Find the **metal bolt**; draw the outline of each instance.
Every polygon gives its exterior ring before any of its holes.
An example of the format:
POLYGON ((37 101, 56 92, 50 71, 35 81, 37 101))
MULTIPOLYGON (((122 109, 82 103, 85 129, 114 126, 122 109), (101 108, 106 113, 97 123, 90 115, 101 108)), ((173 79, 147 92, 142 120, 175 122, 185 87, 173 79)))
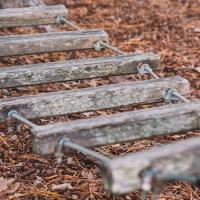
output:
POLYGON ((173 103, 173 101, 177 101, 190 102, 190 101, 181 95, 180 95, 176 89, 172 88, 169 88, 165 90, 164 98, 166 103, 173 103))

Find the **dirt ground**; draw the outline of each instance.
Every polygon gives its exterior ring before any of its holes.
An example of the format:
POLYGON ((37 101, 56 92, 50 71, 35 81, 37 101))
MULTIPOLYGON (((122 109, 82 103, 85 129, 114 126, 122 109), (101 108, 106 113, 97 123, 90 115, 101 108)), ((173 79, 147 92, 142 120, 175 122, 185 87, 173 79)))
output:
MULTIPOLYGON (((99 28, 105 29, 110 35, 110 40, 112 44, 129 53, 136 52, 154 52, 161 55, 161 67, 164 69, 157 74, 161 77, 166 77, 175 75, 179 75, 189 80, 191 87, 191 99, 200 99, 200 74, 197 69, 200 65, 200 0, 122 0, 124 1, 111 0, 107 1, 103 0, 54 0, 45 2, 49 4, 57 4, 64 3, 68 8, 70 13, 69 18, 76 22, 82 29, 99 28)), ((55 159, 45 159, 34 154, 31 149, 31 138, 29 128, 21 124, 21 129, 16 130, 16 126, 9 122, 0 125, 0 178, 0 195, 0 199, 88 199, 98 199, 121 200, 141 199, 141 195, 140 191, 121 196, 113 195, 104 190, 99 170, 93 163, 91 158, 78 154, 67 155, 63 160, 62 164, 58 166, 55 159), (65 190, 58 190, 54 187, 67 182, 65 190)), ((109 84, 132 81, 149 78, 136 75, 129 75, 117 77, 102 78, 66 83, 47 84, 36 86, 24 87, 0 91, 0 98, 5 98, 30 94, 37 94, 41 92, 47 92, 99 86, 109 84)), ((78 51, 25 56, 5 58, 0 59, 0 67, 5 67, 18 65, 63 60, 89 57, 115 55, 109 49, 99 53, 90 50, 88 51, 78 51)), ((97 148, 96 150, 112 157, 142 150, 155 146, 186 138, 200 135, 199 131, 179 135, 159 137, 118 145, 113 145, 97 148)), ((200 189, 185 182, 179 182, 172 184, 167 184, 158 199, 167 200, 193 200, 200 199, 200 189)), ((56 121, 66 121, 102 115, 102 116, 123 111, 145 108, 151 106, 160 106, 156 104, 137 107, 133 107, 113 109, 103 111, 83 113, 45 119, 35 121, 35 123, 42 124, 52 123, 56 121)), ((45 32, 43 28, 39 27, 35 28, 12 28, 0 30, 0 36, 6 35, 45 32)), ((71 30, 66 25, 62 27, 55 27, 55 29, 62 31, 71 30)))

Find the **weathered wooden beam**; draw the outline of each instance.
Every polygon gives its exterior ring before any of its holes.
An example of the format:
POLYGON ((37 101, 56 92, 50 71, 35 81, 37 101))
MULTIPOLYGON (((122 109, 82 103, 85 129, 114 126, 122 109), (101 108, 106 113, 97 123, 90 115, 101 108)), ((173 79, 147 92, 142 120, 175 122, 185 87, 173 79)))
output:
POLYGON ((42 1, 44 0, 0 0, 0 8, 17 8, 22 7, 37 6, 43 6, 47 5, 42 1))
POLYGON ((172 105, 155 108, 141 110, 117 114, 110 116, 93 118, 91 119, 78 120, 73 122, 62 123, 58 123, 50 125, 40 126, 32 130, 33 136, 33 148, 36 153, 43 155, 50 155, 54 154, 58 141, 64 137, 69 138, 73 142, 86 147, 90 147, 126 142, 147 137, 169 134, 180 133, 200 128, 199 120, 200 102, 185 103, 178 105, 172 105))
MULTIPOLYGON (((106 167, 103 172, 105 183, 106 188, 113 193, 118 193, 122 194, 135 191, 141 188, 141 181, 140 177, 141 173, 150 168, 155 169, 159 171, 159 177, 168 176, 177 176, 188 177, 193 175, 200 176, 200 171, 199 173, 200 165, 200 137, 195 138, 186 140, 187 141, 180 141, 173 144, 164 145, 160 147, 155 147, 149 150, 142 152, 136 153, 132 153, 126 156, 116 158, 108 162, 106 167)), ((196 112, 196 119, 194 121, 194 126, 198 126, 200 129, 199 119, 200 121, 200 115, 196 112)), ((172 125, 176 126, 177 123, 179 123, 179 118, 178 117, 176 121, 172 125)), ((199 111, 200 105, 198 102, 198 113, 199 111)), ((187 105, 190 106, 190 104, 187 105)))
POLYGON ((148 63, 154 71, 159 69, 160 58, 158 55, 151 53, 143 53, 141 54, 136 54, 124 56, 109 57, 101 58, 92 58, 84 59, 72 60, 61 62, 48 63, 28 65, 19 66, 2 68, 0 70, 0 88, 13 87, 21 86, 38 84, 55 82, 68 81, 99 77, 118 75, 137 73, 137 65, 148 63))
POLYGON ((59 17, 67 17, 68 13, 67 10, 64 5, 58 5, 54 6, 45 6, 34 7, 18 8, 0 9, 0 28, 22 26, 41 25, 51 24, 55 24, 57 23, 56 18, 59 17))
POLYGON ((99 40, 105 41, 108 42, 108 35, 105 31, 101 30, 86 30, 82 31, 77 31, 49 33, 45 33, 30 35, 24 35, 4 36, 0 37, 0 56, 5 56, 24 55, 42 53, 58 52, 65 51, 78 50, 89 49, 94 48, 94 43, 99 40))
POLYGON ((178 90, 182 95, 188 94, 190 90, 189 89, 189 84, 187 80, 180 77, 172 77, 156 80, 139 81, 131 83, 117 84, 110 85, 93 88, 86 88, 84 89, 49 93, 30 96, 20 97, 0 100, 0 121, 6 118, 9 111, 13 109, 17 110, 18 112, 26 118, 37 118, 60 115, 72 113, 77 113, 97 110, 116 107, 130 105, 134 105, 153 102, 162 101, 164 91, 168 88, 174 88, 178 90))

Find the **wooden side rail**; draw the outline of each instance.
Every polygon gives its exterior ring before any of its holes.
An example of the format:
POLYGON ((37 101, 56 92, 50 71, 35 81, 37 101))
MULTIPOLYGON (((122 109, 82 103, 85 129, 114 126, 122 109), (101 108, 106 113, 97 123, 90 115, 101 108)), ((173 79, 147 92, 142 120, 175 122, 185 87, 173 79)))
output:
POLYGON ((20 114, 26 118, 38 118, 72 113, 76 113, 117 107, 121 106, 142 104, 143 103, 158 102, 163 100, 164 92, 167 88, 173 88, 177 89, 180 94, 184 95, 190 93, 189 85, 188 81, 180 77, 171 77, 157 80, 137 81, 132 83, 116 84, 104 86, 93 88, 88 88, 76 90, 57 92, 53 92, 49 93, 30 96, 20 97, 0 100, 0 120, 4 120, 10 110, 17 110, 20 114))
POLYGON ((0 68, 0 88, 14 87, 46 83, 77 80, 91 78, 108 76, 129 74, 138 72, 137 68, 139 64, 148 64, 154 71, 159 70, 160 58, 158 55, 151 53, 143 53, 139 54, 136 54, 124 56, 109 57, 101 58, 93 58, 73 60, 58 62, 28 65, 0 68))
POLYGON ((77 50, 90 49, 94 48, 94 43, 99 40, 103 41, 108 42, 108 35, 105 31, 101 30, 86 30, 82 31, 77 31, 49 33, 45 33, 30 35, 24 35, 4 36, 0 37, 0 56, 11 56, 24 55, 42 53, 58 52, 65 51, 77 50))
POLYGON ((147 137, 169 134, 181 133, 200 128, 199 120, 200 106, 200 101, 195 102, 179 104, 160 107, 135 111, 122 113, 104 117, 100 117, 89 119, 80 120, 64 123, 59 123, 41 126, 34 129, 32 129, 33 137, 33 148, 36 153, 43 155, 50 155, 54 154, 59 140, 63 138, 68 138, 75 143, 87 147, 91 147, 126 142, 147 137))
POLYGON ((56 19, 58 18, 56 17, 67 17, 68 13, 67 10, 64 5, 58 5, 54 6, 47 6, 43 7, 43 6, 36 7, 18 8, 0 9, 0 28, 10 27, 23 26, 40 25, 53 24, 57 23, 56 19))
MULTIPOLYGON (((113 193, 119 193, 121 194, 135 191, 141 188, 141 181, 140 177, 141 173, 150 168, 156 169, 160 173, 158 174, 160 177, 167 176, 179 176, 186 177, 195 175, 200 177, 200 171, 199 173, 200 165, 200 137, 195 137, 197 138, 189 139, 184 141, 180 141, 172 144, 164 145, 160 147, 156 147, 146 151, 137 153, 132 153, 128 155, 123 157, 119 157, 109 161, 107 164, 107 166, 103 172, 106 188, 113 193)), ((171 127, 175 126, 179 123, 179 119, 174 121, 174 123, 168 125, 171 127)), ((197 115, 194 124, 199 122, 200 118, 197 120, 197 115)), ((200 109, 199 103, 198 108, 198 113, 200 109)), ((200 128, 200 125, 197 126, 200 128)), ((182 123, 184 124, 184 120, 182 123)), ((186 124, 187 127, 187 121, 186 124)))

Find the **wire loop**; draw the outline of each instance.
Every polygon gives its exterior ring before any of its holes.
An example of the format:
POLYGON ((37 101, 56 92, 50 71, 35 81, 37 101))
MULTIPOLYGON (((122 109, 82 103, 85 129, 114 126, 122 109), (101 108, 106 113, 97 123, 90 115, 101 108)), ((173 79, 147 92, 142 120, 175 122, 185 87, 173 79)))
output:
POLYGON ((111 159, 101 154, 84 147, 75 143, 71 142, 70 139, 66 138, 64 138, 59 141, 57 150, 56 155, 59 159, 62 158, 63 154, 64 147, 67 148, 73 149, 78 151, 84 154, 85 155, 91 156, 92 157, 100 161, 104 164, 108 162, 111 159))
POLYGON ((99 41, 101 40, 98 41, 94 43, 94 47, 96 51, 100 51, 106 48, 108 48, 120 54, 121 55, 126 55, 128 54, 115 47, 103 41, 99 41))
POLYGON ((34 128, 38 126, 38 125, 35 124, 23 117, 15 110, 11 110, 10 112, 9 110, 8 117, 10 117, 16 119, 21 122, 27 125, 32 128, 34 128))
POLYGON ((80 28, 72 22, 66 19, 67 18, 63 16, 60 16, 56 17, 56 22, 57 24, 61 24, 62 25, 67 24, 72 27, 76 30, 81 31, 81 28, 80 28))

